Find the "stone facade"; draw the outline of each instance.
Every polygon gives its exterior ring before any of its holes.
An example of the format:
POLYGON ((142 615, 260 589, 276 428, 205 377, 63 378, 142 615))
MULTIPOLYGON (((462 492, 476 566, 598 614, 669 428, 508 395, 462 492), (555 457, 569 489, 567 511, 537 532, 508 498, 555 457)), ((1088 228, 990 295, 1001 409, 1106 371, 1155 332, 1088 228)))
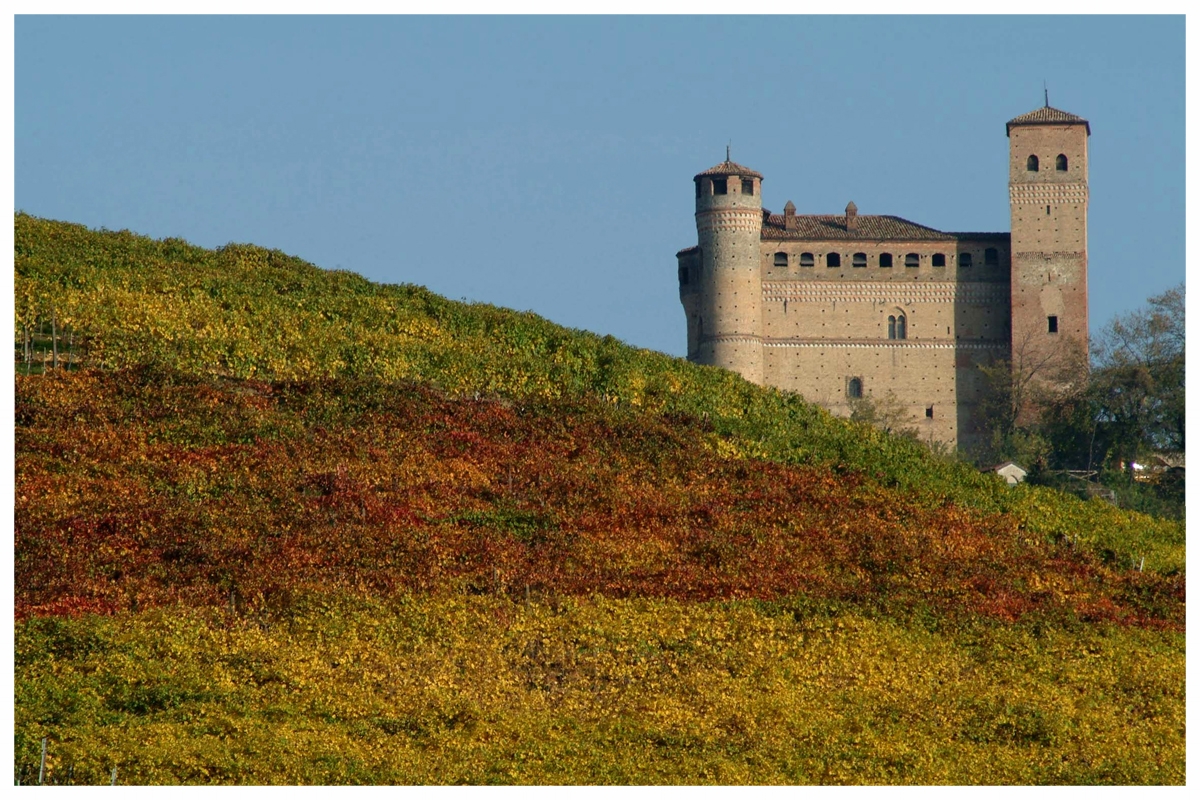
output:
POLYGON ((978 410, 985 387, 979 365, 1007 358, 1017 368, 1049 364, 1066 352, 1087 353, 1087 121, 1048 106, 1009 121, 1011 233, 947 233, 891 216, 860 216, 852 202, 841 215, 797 215, 791 201, 779 215, 761 208, 762 174, 728 160, 694 177, 698 244, 677 253, 681 300, 686 314, 689 360, 732 369, 753 382, 792 390, 840 415, 848 415, 859 396, 899 410, 924 438, 970 449, 983 432, 978 410))

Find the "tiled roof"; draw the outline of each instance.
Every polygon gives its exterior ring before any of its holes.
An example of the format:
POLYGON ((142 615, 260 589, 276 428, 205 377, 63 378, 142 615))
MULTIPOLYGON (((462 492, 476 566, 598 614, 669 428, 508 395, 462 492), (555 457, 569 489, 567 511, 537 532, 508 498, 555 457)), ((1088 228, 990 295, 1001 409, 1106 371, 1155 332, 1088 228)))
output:
POLYGON ((698 245, 695 245, 690 247, 682 249, 676 253, 677 257, 697 251, 700 249, 698 245))
POLYGON ((951 241, 967 239, 1002 239, 1010 237, 1007 232, 942 232, 895 216, 885 215, 858 215, 855 219, 854 231, 846 230, 846 215, 798 215, 794 217, 796 225, 795 230, 787 230, 784 215, 765 212, 761 238, 768 239, 834 240, 938 240, 951 241))
POLYGON ((762 180, 763 174, 742 165, 727 160, 707 170, 696 175, 695 178, 706 176, 737 175, 748 177, 756 177, 762 180))
POLYGON ((1090 125, 1088 121, 1076 115, 1056 109, 1047 105, 1012 119, 1006 125, 1006 134, 1010 133, 1011 129, 1014 125, 1066 124, 1077 124, 1081 123, 1086 126, 1088 135, 1090 135, 1090 125))

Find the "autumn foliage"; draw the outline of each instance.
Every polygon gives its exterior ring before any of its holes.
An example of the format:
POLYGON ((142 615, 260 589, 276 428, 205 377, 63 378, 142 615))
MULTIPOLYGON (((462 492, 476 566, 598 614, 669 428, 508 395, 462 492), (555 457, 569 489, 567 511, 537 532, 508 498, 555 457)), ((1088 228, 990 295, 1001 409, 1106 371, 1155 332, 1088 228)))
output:
POLYGON ((1178 629, 1182 626, 1183 578, 1112 568, 1091 553, 1025 533, 1011 515, 981 513, 949 503, 929 509, 850 470, 825 470, 722 455, 722 439, 694 417, 623 412, 601 402, 546 401, 517 404, 491 399, 451 398, 419 385, 343 380, 289 383, 201 379, 148 369, 17 378, 17 615, 134 609, 170 603, 267 607, 297 590, 359 588, 379 595, 453 587, 473 593, 657 596, 691 600, 804 596, 850 603, 870 609, 1017 619, 1035 613, 1178 629))
POLYGON ((212 250, 16 215, 15 559, 15 780, 36 781, 46 738, 46 783, 1181 783, 1184 779, 1184 527, 1036 487, 1013 487, 866 426, 835 418, 797 396, 515 311, 451 302, 416 286, 383 286, 245 244, 212 250), (69 354, 57 370, 48 351, 67 330, 69 354))

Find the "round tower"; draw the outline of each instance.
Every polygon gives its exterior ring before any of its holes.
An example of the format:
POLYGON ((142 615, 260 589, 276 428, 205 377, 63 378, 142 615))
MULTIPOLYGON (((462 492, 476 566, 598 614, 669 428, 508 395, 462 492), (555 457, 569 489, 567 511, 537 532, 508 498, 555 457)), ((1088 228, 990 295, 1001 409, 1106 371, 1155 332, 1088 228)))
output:
POLYGON ((697 311, 695 362, 732 369, 754 383, 763 383, 761 288, 762 174, 727 160, 695 176, 696 209, 699 255, 699 292, 695 306, 697 311))

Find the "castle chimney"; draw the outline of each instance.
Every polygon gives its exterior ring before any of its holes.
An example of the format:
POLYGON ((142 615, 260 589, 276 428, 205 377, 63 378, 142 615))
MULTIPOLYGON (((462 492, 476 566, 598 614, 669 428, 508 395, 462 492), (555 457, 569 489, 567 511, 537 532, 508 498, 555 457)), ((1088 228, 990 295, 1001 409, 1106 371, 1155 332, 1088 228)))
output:
POLYGON ((846 230, 849 232, 855 232, 857 225, 857 208, 853 201, 850 201, 845 210, 845 214, 846 230))
POLYGON ((795 215, 795 207, 793 202, 789 200, 784 207, 785 229, 788 230, 794 230, 798 229, 798 221, 795 215))

